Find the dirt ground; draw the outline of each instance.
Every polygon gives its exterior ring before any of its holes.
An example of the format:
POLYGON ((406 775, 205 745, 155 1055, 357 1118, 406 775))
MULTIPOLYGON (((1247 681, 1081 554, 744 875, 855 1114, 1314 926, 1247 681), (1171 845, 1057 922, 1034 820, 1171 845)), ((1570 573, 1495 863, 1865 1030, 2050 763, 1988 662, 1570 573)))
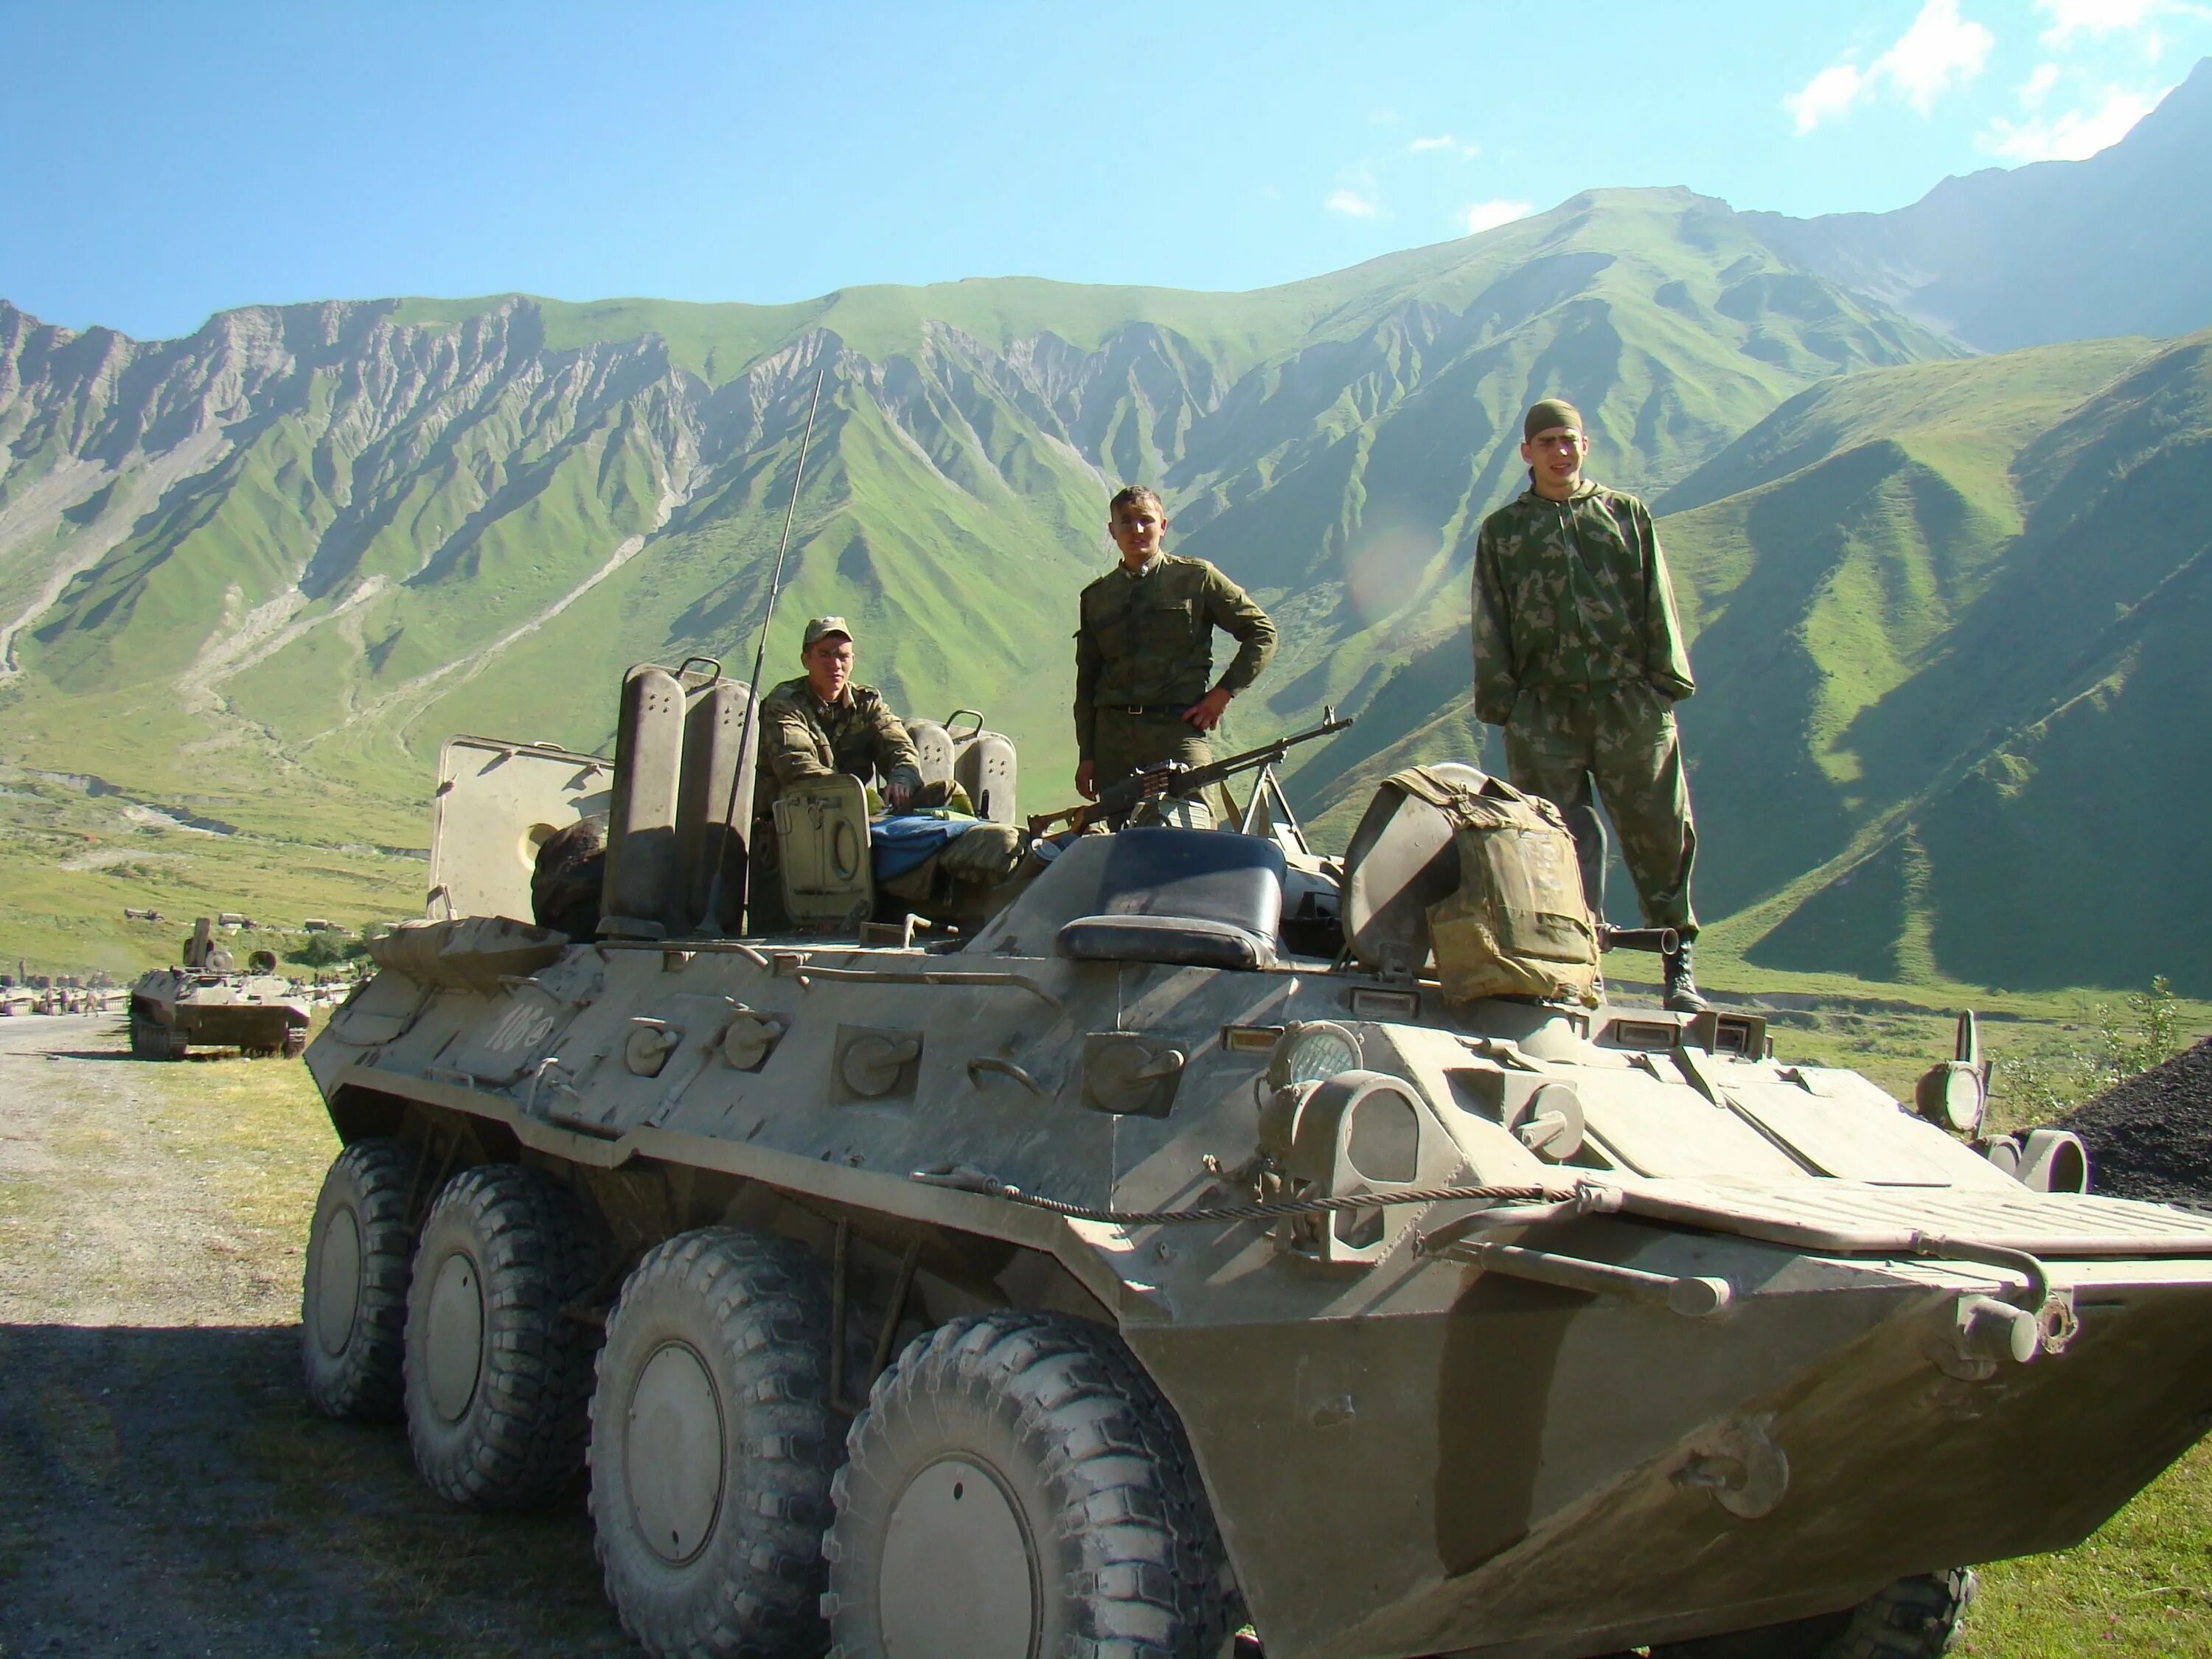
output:
POLYGON ((550 1516, 483 1518, 446 1510, 414 1476, 404 1430, 333 1425, 307 1408, 297 1378, 299 1249, 322 1168, 336 1148, 298 1066, 222 1058, 165 1066, 130 1060, 112 1017, 0 1020, 0 1656, 367 1656, 635 1653, 602 1596, 580 1495, 550 1516))

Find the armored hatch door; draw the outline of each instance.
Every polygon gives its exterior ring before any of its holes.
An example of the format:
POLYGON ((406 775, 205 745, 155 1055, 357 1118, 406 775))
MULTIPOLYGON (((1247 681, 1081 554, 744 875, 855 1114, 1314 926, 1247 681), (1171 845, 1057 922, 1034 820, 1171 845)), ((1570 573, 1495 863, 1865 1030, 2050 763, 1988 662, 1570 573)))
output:
POLYGON ((871 853, 871 829, 865 789, 857 779, 842 773, 803 779, 785 787, 774 804, 773 812, 779 848, 780 875, 787 916, 799 927, 841 927, 854 929, 872 915, 874 898, 871 853))
POLYGON ((432 831, 427 915, 433 921, 480 915, 531 921, 531 880, 538 848, 550 835, 582 817, 608 811, 613 769, 608 760, 545 744, 525 744, 458 735, 441 749, 432 831))
MULTIPOLYGON (((1641 1069, 1592 1075, 1562 1073, 1558 1080, 1575 1083, 1585 1119, 1585 1138, 1619 1165, 1638 1174, 1656 1177, 1733 1179, 1768 1183, 1806 1179, 1807 1170, 1745 1121, 1685 1086, 1641 1069)), ((1455 1091, 1468 1104, 1463 1088, 1464 1073, 1454 1073, 1455 1091)))
POLYGON ((1953 1166, 1956 1162, 1987 1163, 1962 1147, 1956 1160, 1950 1156, 1955 1146, 1936 1128, 1906 1116, 1893 1100, 1854 1073, 1829 1067, 1784 1067, 1777 1080, 1724 1081, 1720 1090, 1735 1112, 1822 1176, 1881 1185, 1945 1186, 1955 1185, 1953 1166))

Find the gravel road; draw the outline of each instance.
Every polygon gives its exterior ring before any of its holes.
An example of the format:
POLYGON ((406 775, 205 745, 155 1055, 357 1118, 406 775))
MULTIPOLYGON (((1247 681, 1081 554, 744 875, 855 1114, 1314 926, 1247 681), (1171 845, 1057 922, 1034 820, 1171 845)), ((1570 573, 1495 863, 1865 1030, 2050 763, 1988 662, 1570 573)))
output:
POLYGON ((226 1659, 302 1655, 633 1654, 601 1595, 580 1498, 547 1516, 483 1518, 445 1510, 415 1479, 403 1430, 330 1424, 306 1408, 297 1378, 299 1247, 321 1171, 336 1145, 298 1066, 222 1059, 166 1066, 130 1060, 112 1017, 0 1020, 0 1656, 222 1656, 226 1659))

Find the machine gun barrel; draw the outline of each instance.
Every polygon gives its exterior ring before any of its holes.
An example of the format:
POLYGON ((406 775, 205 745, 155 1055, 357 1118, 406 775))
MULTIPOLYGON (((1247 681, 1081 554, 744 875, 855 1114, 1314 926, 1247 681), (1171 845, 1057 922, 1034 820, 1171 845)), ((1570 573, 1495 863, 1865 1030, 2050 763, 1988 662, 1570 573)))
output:
POLYGON ((1096 801, 1044 814, 1032 815, 1028 823, 1031 835, 1042 835, 1062 822, 1079 833, 1100 818, 1117 829, 1144 799, 1156 796, 1188 798, 1226 778, 1279 761, 1291 747, 1343 731, 1353 724, 1353 717, 1337 718, 1332 707, 1325 707, 1322 720, 1310 729, 1280 737, 1266 744, 1195 767, 1169 762, 1146 768, 1103 790, 1096 801))

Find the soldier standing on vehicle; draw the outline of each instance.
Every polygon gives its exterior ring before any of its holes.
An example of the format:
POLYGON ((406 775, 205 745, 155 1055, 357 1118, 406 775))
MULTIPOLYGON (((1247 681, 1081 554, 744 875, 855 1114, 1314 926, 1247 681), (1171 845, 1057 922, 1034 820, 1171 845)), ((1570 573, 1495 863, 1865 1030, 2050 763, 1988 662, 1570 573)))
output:
POLYGON ((1121 555, 1115 569, 1089 585, 1080 595, 1074 715, 1079 757, 1074 787, 1085 799, 1143 767, 1168 760, 1199 766, 1211 758, 1206 735, 1218 726, 1230 699, 1253 684, 1273 655, 1277 634, 1270 618, 1243 591, 1206 560, 1169 555, 1160 546, 1170 520, 1158 495, 1134 485, 1118 491, 1109 504, 1109 532, 1121 555), (1240 643, 1235 658, 1211 690, 1212 632, 1218 627, 1240 643))
POLYGON ((1648 510, 1639 499, 1582 477, 1589 447, 1582 416, 1571 403, 1547 398, 1528 410, 1521 453, 1530 467, 1530 488, 1485 520, 1477 542, 1473 580, 1474 704, 1479 720, 1504 727, 1510 781, 1557 805, 1573 834, 1590 908, 1601 920, 1607 844, 1591 787, 1612 819, 1648 926, 1675 928, 1681 946, 1665 958, 1665 1006, 1692 1012, 1705 1006, 1694 982, 1692 945, 1698 930, 1690 894, 1697 839, 1672 703, 1695 690, 1663 558, 1648 510))

